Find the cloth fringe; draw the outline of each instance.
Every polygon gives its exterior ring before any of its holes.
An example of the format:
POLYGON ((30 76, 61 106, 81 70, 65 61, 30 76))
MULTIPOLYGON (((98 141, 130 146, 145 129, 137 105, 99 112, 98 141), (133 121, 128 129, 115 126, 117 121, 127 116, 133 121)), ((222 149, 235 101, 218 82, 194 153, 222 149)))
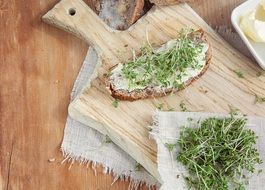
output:
POLYGON ((68 168, 70 170, 73 164, 77 162, 81 165, 86 165, 88 169, 89 168, 91 168, 94 170, 94 174, 96 177, 97 173, 97 166, 101 166, 103 167, 102 170, 103 173, 109 175, 113 175, 114 178, 112 184, 110 185, 112 185, 119 180, 127 182, 129 182, 128 190, 137 190, 144 185, 146 185, 147 186, 149 190, 153 190, 156 189, 156 185, 150 184, 147 182, 140 180, 132 179, 130 173, 125 173, 120 175, 116 172, 115 172, 114 168, 112 168, 108 167, 105 163, 97 163, 99 162, 89 160, 81 156, 77 156, 67 150, 66 150, 61 147, 61 149, 60 149, 62 153, 64 158, 61 162, 61 164, 69 163, 70 164, 68 168))

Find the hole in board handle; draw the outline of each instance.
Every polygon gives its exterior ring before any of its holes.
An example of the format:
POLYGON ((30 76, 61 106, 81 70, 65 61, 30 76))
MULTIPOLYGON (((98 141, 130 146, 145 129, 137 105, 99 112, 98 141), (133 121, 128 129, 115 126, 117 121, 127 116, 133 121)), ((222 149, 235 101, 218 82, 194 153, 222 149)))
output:
POLYGON ((70 8, 68 12, 69 12, 69 15, 74 16, 76 14, 76 10, 74 8, 70 8))

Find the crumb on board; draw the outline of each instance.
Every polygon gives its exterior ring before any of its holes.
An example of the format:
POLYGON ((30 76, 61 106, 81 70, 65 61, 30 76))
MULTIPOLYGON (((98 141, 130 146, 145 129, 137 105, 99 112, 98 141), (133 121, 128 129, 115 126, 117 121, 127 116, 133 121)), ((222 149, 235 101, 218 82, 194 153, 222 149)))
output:
POLYGON ((54 83, 55 84, 59 84, 60 81, 59 80, 55 80, 54 83))
POLYGON ((204 87, 199 87, 199 91, 205 94, 208 93, 208 90, 203 88, 204 87))
POLYGON ((52 158, 48 159, 49 164, 50 163, 53 163, 56 159, 55 158, 52 158))

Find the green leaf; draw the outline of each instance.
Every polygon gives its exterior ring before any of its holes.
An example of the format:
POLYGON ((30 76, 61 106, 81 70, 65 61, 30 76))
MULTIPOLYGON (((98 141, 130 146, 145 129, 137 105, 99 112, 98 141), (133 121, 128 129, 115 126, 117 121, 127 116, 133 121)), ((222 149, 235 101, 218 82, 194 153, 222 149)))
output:
POLYGON ((164 106, 164 103, 161 103, 157 105, 157 109, 162 110, 163 110, 164 106))
POLYGON ((188 110, 184 102, 185 101, 181 101, 181 102, 179 106, 180 106, 180 111, 185 112, 189 111, 188 110))
POLYGON ((255 95, 255 103, 265 103, 265 97, 261 97, 256 94, 255 95))
POLYGON ((119 100, 117 99, 115 99, 112 103, 112 105, 116 108, 117 108, 119 104, 119 100))
POLYGON ((103 144, 108 144, 112 142, 113 141, 109 138, 110 137, 106 135, 104 139, 103 144))
POLYGON ((239 70, 235 70, 234 72, 236 73, 239 78, 244 78, 244 76, 243 72, 239 70))
POLYGON ((143 167, 140 163, 136 163, 135 167, 135 171, 140 171, 144 168, 143 167))
POLYGON ((165 143, 165 147, 167 148, 169 152, 173 151, 174 147, 175 149, 176 144, 165 143))

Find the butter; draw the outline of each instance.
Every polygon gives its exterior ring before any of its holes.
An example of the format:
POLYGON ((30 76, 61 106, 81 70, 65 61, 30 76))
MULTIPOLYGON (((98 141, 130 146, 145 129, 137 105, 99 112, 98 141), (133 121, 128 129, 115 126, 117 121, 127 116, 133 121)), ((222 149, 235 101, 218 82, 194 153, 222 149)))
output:
POLYGON ((264 7, 262 8, 265 9, 265 0, 261 0, 260 4, 264 7))
POLYGON ((247 36, 255 42, 265 42, 265 0, 261 0, 260 4, 257 7, 257 8, 243 15, 241 19, 240 26, 243 31, 246 35, 247 36))

